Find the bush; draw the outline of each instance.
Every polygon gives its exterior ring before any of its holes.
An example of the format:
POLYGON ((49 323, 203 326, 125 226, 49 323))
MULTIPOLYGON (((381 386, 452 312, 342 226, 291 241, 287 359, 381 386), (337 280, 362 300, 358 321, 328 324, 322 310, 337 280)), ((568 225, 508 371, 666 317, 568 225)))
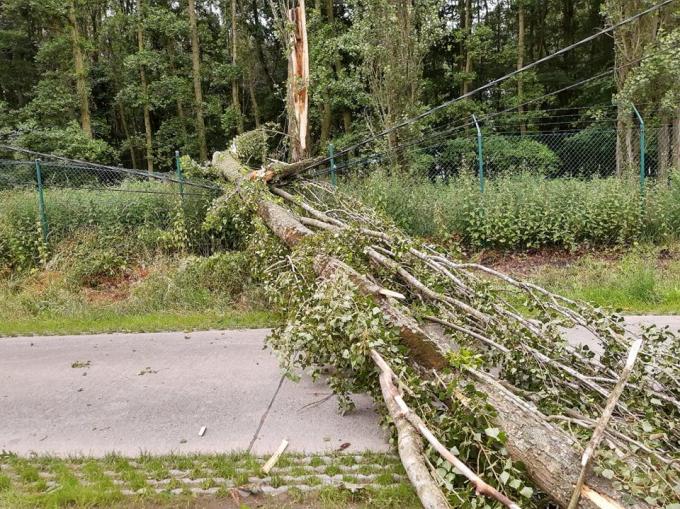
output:
MULTIPOLYGON (((559 157, 547 146, 529 137, 510 137, 492 134, 484 136, 484 148, 485 172, 490 176, 496 176, 514 173, 530 173, 542 175, 548 175, 555 172, 559 167, 559 157)), ((469 136, 450 140, 436 156, 436 164, 431 167, 430 175, 446 177, 464 174, 477 174, 477 143, 476 138, 469 136)))
POLYGON ((68 258, 71 263, 68 273, 72 282, 79 286, 83 286, 92 288, 96 288, 108 282, 113 282, 122 275, 127 266, 126 257, 118 250, 108 247, 94 247, 85 243, 68 258))
POLYGON ((570 176, 595 176, 606 177, 614 174, 616 166, 616 131, 611 129, 604 129, 600 127, 594 126, 582 130, 564 139, 557 150, 557 154, 562 161, 564 168, 568 168, 570 176))
POLYGON ((43 247, 36 192, 31 189, 19 189, 0 191, 0 268, 25 269, 35 266, 45 254, 45 250, 57 254, 62 244, 76 241, 94 231, 103 239, 111 239, 111 244, 104 246, 117 250, 121 239, 126 243, 134 243, 137 250, 169 253, 183 251, 199 254, 209 254, 230 244, 227 233, 202 228, 211 200, 210 196, 188 195, 182 203, 174 193, 175 187, 153 182, 125 181, 115 188, 99 189, 67 189, 49 188, 45 190, 46 212, 49 227, 48 244, 43 247))
POLYGON ((477 178, 463 175, 451 179, 446 183, 433 183, 424 179, 407 181, 381 173, 376 173, 365 179, 348 182, 351 192, 380 210, 411 234, 443 240, 457 240, 472 248, 528 249, 549 246, 573 248, 582 244, 609 245, 641 241, 662 242, 680 235, 680 175, 674 175, 669 186, 648 181, 644 202, 641 209, 639 182, 633 179, 608 178, 585 180, 563 178, 551 179, 529 174, 510 175, 488 179, 484 195, 480 193, 477 178))

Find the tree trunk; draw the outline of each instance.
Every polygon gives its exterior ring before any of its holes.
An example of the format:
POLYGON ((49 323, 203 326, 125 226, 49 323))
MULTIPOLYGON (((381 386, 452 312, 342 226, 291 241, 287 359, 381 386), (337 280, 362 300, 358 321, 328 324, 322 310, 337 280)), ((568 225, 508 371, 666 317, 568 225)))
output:
POLYGON ((305 4, 304 0, 299 0, 298 6, 287 11, 288 21, 294 26, 289 43, 287 98, 288 120, 288 128, 291 150, 291 159, 295 162, 305 158, 308 152, 308 95, 309 73, 309 60, 306 25, 305 4))
POLYGON ((462 86, 462 95, 468 94, 470 83, 468 77, 472 70, 472 55, 470 51, 471 25, 472 25, 471 0, 464 0, 464 42, 465 61, 464 72, 465 74, 462 86))
POLYGON ((251 103, 253 109, 253 113, 255 122, 255 126, 258 130, 260 128, 261 122, 259 107, 256 94, 255 85, 255 79, 251 70, 249 74, 248 86, 251 103))
MULTIPOLYGON (((322 110, 321 127, 319 147, 322 153, 325 149, 330 137, 330 132, 332 121, 332 113, 331 96, 327 88, 323 94, 324 101, 322 110)), ((325 0, 325 14, 327 23, 331 25, 334 21, 333 0, 325 0)), ((331 75, 334 71, 334 67, 339 67, 339 62, 336 62, 335 66, 331 64, 329 71, 331 75)))
POLYGON ((670 127, 668 117, 663 116, 661 120, 661 124, 658 129, 657 142, 657 177, 660 182, 666 182, 667 181, 670 164, 670 127))
MULTIPOLYGON (((140 65, 140 79, 144 103, 143 110, 145 130, 146 146, 146 155, 147 169, 149 173, 153 173, 153 146, 150 113, 150 109, 148 97, 148 89, 144 65, 140 65)), ((142 0, 136 0, 138 19, 137 33, 138 49, 140 53, 144 50, 144 37, 142 4, 142 0)))
POLYGON ((620 105, 617 109, 616 134, 616 175, 619 177, 623 177, 626 168, 624 150, 623 134, 626 123, 624 117, 624 113, 620 105))
MULTIPOLYGON (((525 13, 523 1, 519 0, 518 5, 518 37, 517 60, 517 70, 521 69, 524 65, 525 43, 525 13)), ((526 132, 526 125, 524 119, 524 108, 523 104, 524 99, 523 80, 522 74, 520 73, 517 78, 517 93, 518 111, 520 118, 520 132, 523 136, 526 132)))
POLYGON ((352 115, 352 114, 350 110, 344 110, 343 113, 343 122, 344 132, 347 134, 351 133, 352 115))
MULTIPOLYGON (((238 37, 237 14, 237 0, 231 0, 231 33, 232 65, 235 70, 238 63, 237 48, 238 50, 238 37)), ((237 78, 234 78, 232 82, 232 106, 237 116, 237 132, 240 134, 244 132, 244 123, 240 101, 239 83, 237 78)))
MULTIPOLYGON (((180 121, 184 146, 188 146, 189 144, 188 135, 186 127, 186 116, 183 105, 181 96, 176 97, 176 104, 177 114, 180 121)), ((167 48, 169 55, 169 67, 171 74, 176 76, 177 72, 174 61, 176 55, 173 41, 169 39, 167 42, 167 48)))
POLYGON ((193 80, 195 99, 196 125, 196 129, 199 148, 199 153, 201 162, 206 161, 208 156, 206 141, 205 127, 203 115, 203 102, 201 82, 200 57, 200 52, 196 13, 195 0, 188 0, 188 11, 190 24, 192 55, 192 64, 193 80))
POLYGON ((118 102, 119 114, 123 131, 129 146, 129 150, 133 169, 137 169, 138 165, 135 150, 132 142, 125 112, 122 102, 118 102))
POLYGON ((676 172, 680 172, 680 107, 675 112, 673 123, 672 144, 671 151, 672 149, 672 161, 673 167, 676 172))
POLYGON ((76 0, 70 0, 68 15, 71 28, 72 45, 76 82, 76 88, 80 106, 81 128, 88 138, 92 138, 91 116, 89 106, 89 89, 87 83, 87 72, 85 67, 84 58, 81 47, 81 41, 79 24, 76 14, 76 0))

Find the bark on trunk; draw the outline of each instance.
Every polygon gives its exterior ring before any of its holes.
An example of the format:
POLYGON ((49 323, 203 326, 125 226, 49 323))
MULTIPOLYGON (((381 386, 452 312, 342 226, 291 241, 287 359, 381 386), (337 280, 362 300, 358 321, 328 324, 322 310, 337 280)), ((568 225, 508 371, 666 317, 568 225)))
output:
POLYGON ((207 161, 208 155, 206 141, 205 126, 203 114, 203 102, 201 80, 200 57, 200 53, 195 0, 188 0, 188 12, 190 24, 192 55, 192 66, 193 82, 195 98, 196 131, 199 148, 199 154, 201 162, 207 161))
MULTIPOLYGON (((237 6, 236 5, 236 0, 231 0, 231 38, 232 60, 232 66, 236 68, 238 60, 237 54, 238 44, 237 6)), ((235 77, 232 82, 232 106, 237 116, 237 132, 240 134, 244 132, 244 124, 240 102, 239 82, 235 77)))
POLYGON ((306 157, 308 152, 308 103, 309 61, 306 25, 305 5, 304 0, 299 0, 298 6, 287 11, 288 21, 294 26, 289 43, 288 74, 287 92, 288 128, 291 150, 291 161, 298 161, 306 157))
POLYGON ((465 40, 464 44, 465 52, 465 62, 464 71, 465 75, 461 91, 463 95, 467 94, 469 90, 470 81, 468 77, 472 70, 472 55, 470 51, 471 26, 472 22, 471 4, 471 0, 464 0, 464 24, 465 40))
POLYGON ((256 129, 259 129, 261 125, 261 119, 260 115, 259 106, 257 99, 255 87, 255 81, 254 74, 251 69, 249 73, 248 87, 250 99, 254 117, 256 129))
MULTIPOLYGON (((144 65, 140 65, 140 80, 144 101, 143 112, 145 129, 146 151, 146 155, 147 169, 149 173, 153 173, 153 146, 151 125, 150 116, 150 108, 148 98, 148 89, 144 65)), ((139 52, 144 51, 144 34, 142 18, 142 0, 136 0, 136 4, 138 17, 137 35, 138 47, 139 52)))
POLYGON ((71 27, 72 47, 74 62, 74 66, 76 81, 76 89, 80 105, 81 127, 88 138, 92 138, 91 119, 89 105, 89 90, 87 84, 87 76, 81 44, 80 30, 76 13, 75 0, 70 0, 68 15, 71 27))
POLYGON ((138 165, 136 155, 133 144, 131 138, 127 120, 124 107, 122 103, 118 101, 119 114, 124 134, 126 139, 129 146, 129 150, 133 169, 137 169, 138 165))

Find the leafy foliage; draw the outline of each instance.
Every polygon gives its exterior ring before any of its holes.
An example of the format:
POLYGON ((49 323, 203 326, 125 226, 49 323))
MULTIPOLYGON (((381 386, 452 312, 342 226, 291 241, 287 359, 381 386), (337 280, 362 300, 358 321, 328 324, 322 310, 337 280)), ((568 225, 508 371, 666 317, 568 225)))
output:
POLYGON ((659 242, 675 238, 680 234, 680 210, 677 206, 680 179, 674 175, 670 185, 649 183, 641 206, 639 182, 612 178, 583 180, 562 178, 550 179, 531 174, 509 175, 487 180, 484 194, 480 194, 478 179, 464 175, 450 179, 445 183, 434 183, 415 178, 405 184, 404 179, 377 172, 364 179, 349 180, 346 184, 352 193, 381 210, 401 227, 412 234, 444 240, 457 240, 472 248, 530 249, 551 246, 574 248, 581 245, 612 245, 642 241, 659 242))

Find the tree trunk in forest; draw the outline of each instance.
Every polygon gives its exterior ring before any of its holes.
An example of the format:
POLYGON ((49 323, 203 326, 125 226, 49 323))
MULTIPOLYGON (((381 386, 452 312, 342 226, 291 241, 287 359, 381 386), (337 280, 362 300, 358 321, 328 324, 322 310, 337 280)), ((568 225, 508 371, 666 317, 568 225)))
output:
MULTIPOLYGON (((180 121, 184 146, 188 146, 189 144, 188 135, 186 127, 186 116, 182 102, 182 98, 178 96, 176 99, 176 106, 178 117, 180 121)), ((174 63, 175 53, 174 42, 168 38, 167 45, 167 50, 169 54, 169 68, 173 76, 177 74, 177 71, 174 63)))
MULTIPOLYGON (((331 96, 327 87, 323 94, 323 102, 319 148, 322 153, 324 151, 330 137, 330 132, 332 121, 332 113, 331 96)), ((331 25, 334 21, 333 0, 325 0, 325 12, 326 22, 331 25)), ((339 63, 337 61, 335 65, 331 64, 329 71, 331 75, 335 68, 339 67, 339 63)))
POLYGON ((192 55, 192 66, 193 80, 195 99, 196 125, 196 130, 199 148, 200 161, 204 163, 208 158, 204 120, 203 115, 203 102, 201 80, 199 39, 198 34, 195 0, 188 0, 188 11, 190 24, 192 55))
POLYGON ((661 119, 661 124, 658 129, 657 140, 657 177, 660 182, 666 182, 668 177, 668 173, 670 166, 671 159, 670 158, 670 130, 669 119, 664 115, 661 119))
POLYGON ((462 96, 468 93, 470 84, 469 75, 472 71, 472 55, 470 51, 470 45, 472 18, 472 11, 471 0, 462 0, 464 7, 464 44, 465 62, 464 71, 465 75, 463 80, 462 89, 462 96))
MULTIPOLYGON (((231 39, 232 61, 232 65, 235 71, 238 63, 238 56, 237 52, 238 48, 237 6, 237 0, 231 0, 231 39)), ((241 135, 244 131, 244 123, 240 101, 239 83, 237 78, 232 79, 232 106, 237 117, 237 132, 241 135)))
POLYGON ((259 129, 261 125, 261 119, 260 115, 259 106, 257 99, 255 87, 255 79, 253 71, 249 71, 248 87, 251 104, 252 105, 255 124, 256 129, 259 129))
POLYGON ((122 102, 118 102, 119 112, 121 123, 125 137, 129 146, 129 150, 133 169, 137 169, 138 165, 135 150, 132 142, 125 112, 122 102))
MULTIPOLYGON (((525 43, 525 12, 523 2, 523 0, 519 0, 518 5, 518 37, 517 60, 516 70, 521 69, 524 65, 525 43)), ((522 104, 524 100, 523 81, 523 77, 521 73, 517 77, 517 93, 518 111, 520 118, 520 132, 523 136, 526 132, 526 125, 524 119, 524 107, 522 104)))
POLYGON ((70 0, 68 15, 71 28, 72 47, 76 81, 76 88, 80 106, 81 128, 88 138, 92 138, 91 118, 89 104, 89 89, 87 83, 87 72, 85 66, 81 45, 80 30, 76 13, 76 9, 75 0, 70 0))
POLYGON ((617 109, 616 132, 616 176, 621 177, 624 175, 626 166, 623 147, 623 134, 626 123, 625 120, 625 115, 620 105, 617 109))
MULTIPOLYGON (((512 393, 489 375, 470 368, 462 368, 461 377, 474 385, 477 390, 487 395, 488 402, 496 411, 495 425, 502 429, 507 435, 506 447, 513 460, 521 462, 538 487, 562 507, 566 507, 569 503, 574 485, 579 476, 581 455, 576 442, 569 434, 547 421, 544 415, 512 393)), ((426 330, 404 309, 396 306, 394 298, 387 296, 379 286, 341 261, 327 256, 320 256, 315 259, 314 270, 321 279, 328 278, 338 271, 344 271, 360 292, 375 300, 387 322, 392 324, 399 333, 405 345, 409 347, 413 359, 424 367, 437 369, 449 365, 448 356, 452 349, 453 342, 442 333, 426 330)), ((258 204, 258 213, 270 230, 289 247, 293 247, 305 237, 314 233, 296 218, 291 212, 263 197, 258 204)), ((581 507, 591 509, 599 506, 593 500, 599 495, 622 507, 645 509, 649 507, 645 502, 631 497, 616 489, 611 481, 593 473, 586 481, 588 486, 582 493, 581 507)), ((238 185, 244 182, 245 177, 238 162, 227 152, 213 154, 213 164, 226 179, 238 185)))
POLYGON ((351 133, 352 118, 352 114, 350 110, 344 110, 343 113, 343 122, 344 132, 347 134, 351 133))
POLYGON ((672 132, 672 163, 674 170, 680 172, 680 107, 675 112, 673 123, 672 132))
MULTIPOLYGON (((140 64, 140 79, 144 103, 143 110, 146 144, 146 155, 147 169, 149 173, 153 173, 153 146, 150 113, 150 109, 148 95, 148 89, 144 65, 140 64)), ((144 32, 143 25, 142 0, 136 0, 138 20, 137 33, 138 49, 140 53, 144 50, 144 32)))
POLYGON ((308 96, 309 74, 309 59, 307 39, 305 4, 304 0, 299 0, 296 7, 287 11, 288 22, 293 26, 289 43, 288 73, 287 92, 288 128, 292 162, 299 161, 306 157, 308 152, 308 96))

